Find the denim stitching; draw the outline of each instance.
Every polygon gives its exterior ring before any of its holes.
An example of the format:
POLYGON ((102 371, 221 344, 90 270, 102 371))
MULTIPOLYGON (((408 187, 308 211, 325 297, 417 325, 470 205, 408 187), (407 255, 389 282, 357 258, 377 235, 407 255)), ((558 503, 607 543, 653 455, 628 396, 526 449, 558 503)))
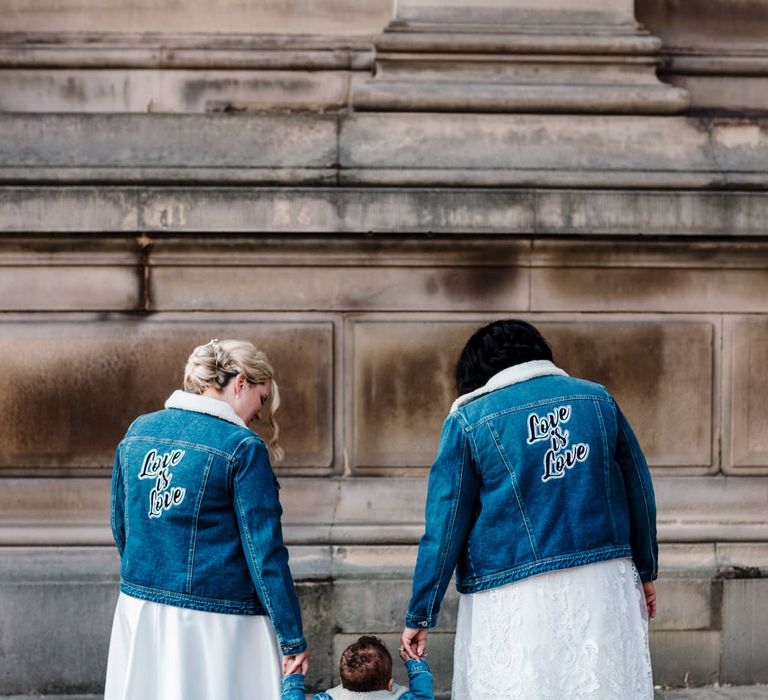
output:
POLYGON ((138 442, 157 443, 170 445, 187 447, 215 454, 227 459, 231 458, 230 454, 209 446, 175 439, 138 436, 125 437, 125 442, 138 442))
POLYGON ((156 602, 173 601, 177 605, 181 602, 189 602, 197 605, 199 609, 230 611, 245 611, 239 614, 258 615, 256 603, 249 601, 230 601, 205 597, 136 584, 123 580, 120 587, 122 591, 129 595, 141 594, 152 597, 143 598, 151 601, 155 598, 156 602))
POLYGON ((445 566, 452 540, 455 523, 458 512, 458 508, 456 504, 460 498, 461 490, 463 483, 463 477, 464 461, 466 453, 466 439, 462 446, 462 455, 460 463, 459 478, 449 529, 448 534, 439 568, 439 572, 432 591, 432 594, 426 609, 427 610, 428 622, 431 622, 435 601, 437 597, 437 593, 444 574, 445 566))
POLYGON ((605 401, 606 399, 597 395, 573 395, 568 394, 558 397, 553 397, 542 400, 507 408, 484 416, 483 418, 475 423, 469 424, 469 429, 474 429, 500 416, 541 406, 564 401, 581 400, 593 401, 591 400, 605 401))
POLYGON ((646 518, 648 529, 648 546, 653 569, 655 572, 657 569, 657 565, 653 550, 653 535, 651 527, 651 521, 648 503, 638 464, 634 452, 632 448, 632 444, 622 424, 620 423, 620 428, 624 437, 627 442, 632 461, 639 483, 640 488, 644 501, 646 518))
POLYGON ((235 484, 234 495, 237 505, 239 518, 248 544, 248 551, 252 561, 255 574, 264 599, 264 604, 270 618, 274 620, 273 612, 270 599, 262 578, 261 573, 256 563, 256 558, 254 554, 250 531, 244 514, 239 492, 235 484))
POLYGON ((514 472, 508 462, 505 452, 498 439, 498 437, 492 425, 488 424, 488 428, 494 443, 509 473, 512 486, 524 524, 534 556, 537 561, 540 559, 536 545, 533 538, 532 527, 522 502, 518 489, 514 472))
POLYGON ((188 551, 189 565, 188 577, 186 586, 187 593, 191 593, 195 554, 199 515, 204 495, 214 456, 212 453, 209 458, 204 471, 202 483, 198 494, 194 509, 193 524, 191 531, 189 553, 188 551))
POLYGON ((613 540, 616 544, 618 539, 614 520, 610 482, 610 462, 608 456, 610 453, 608 447, 607 434, 601 409, 597 401, 594 401, 600 427, 604 450, 603 469, 609 517, 612 529, 613 540))
POLYGON ((549 571, 575 567, 580 565, 618 558, 631 558, 631 548, 626 546, 611 546, 591 550, 587 550, 549 557, 508 569, 492 573, 476 579, 459 583, 459 591, 463 593, 484 590, 478 587, 500 579, 510 582, 526 578, 534 574, 530 572, 544 573, 549 571))

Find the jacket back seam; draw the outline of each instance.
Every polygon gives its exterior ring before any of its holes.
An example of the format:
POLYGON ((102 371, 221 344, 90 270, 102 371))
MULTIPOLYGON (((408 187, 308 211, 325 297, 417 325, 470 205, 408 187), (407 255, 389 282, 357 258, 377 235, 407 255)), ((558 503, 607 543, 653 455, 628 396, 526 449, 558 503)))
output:
POLYGON ((186 583, 187 593, 191 593, 193 574, 194 570, 199 516, 213 460, 215 455, 210 453, 204 472, 202 482, 195 504, 193 520, 190 537, 190 544, 188 554, 189 560, 187 584, 186 583))
POLYGON ((532 532, 532 527, 520 495, 516 478, 514 471, 509 463, 505 452, 492 425, 488 422, 488 430, 499 454, 509 474, 513 490, 528 537, 534 557, 538 562, 539 558, 538 550, 532 532))

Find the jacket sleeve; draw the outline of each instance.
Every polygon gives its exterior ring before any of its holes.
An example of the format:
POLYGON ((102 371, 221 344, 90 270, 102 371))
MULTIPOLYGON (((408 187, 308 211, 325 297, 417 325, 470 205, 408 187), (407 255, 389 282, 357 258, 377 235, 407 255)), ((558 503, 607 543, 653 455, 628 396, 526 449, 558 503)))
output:
POLYGON ((425 513, 425 531, 420 542, 414 575, 412 595, 406 617, 406 627, 432 629, 436 624, 440 606, 452 573, 462 550, 470 526, 478 491, 478 480, 472 461, 470 446, 461 421, 457 414, 450 414, 444 423, 437 457, 430 470, 425 513))
POLYGON ((259 598, 274 626, 283 655, 293 655, 304 651, 307 647, 303 634, 300 608, 288 563, 288 553, 282 538, 281 520, 282 510, 279 502, 277 482, 272 471, 266 446, 260 439, 254 436, 243 441, 235 455, 233 482, 233 500, 242 544, 253 581, 259 598))
POLYGON ((658 548, 656 526, 656 509, 654 492, 648 464, 631 427, 615 402, 617 419, 617 440, 615 457, 621 471, 625 487, 629 510, 629 527, 632 556, 642 582, 646 582, 656 579, 658 570, 658 548))
POLYGON ((125 526, 124 522, 125 504, 125 496, 120 454, 120 446, 117 447, 113 470, 111 493, 111 509, 110 522, 114 540, 120 555, 122 557, 125 546, 125 526))
POLYGON ((283 677, 281 682, 282 686, 281 693, 281 700, 305 700, 304 676, 299 673, 295 673, 283 677))
POLYGON ((408 698, 412 696, 414 700, 434 700, 434 688, 433 675, 426 659, 420 660, 408 659, 405 663, 409 679, 409 693, 404 697, 408 698))

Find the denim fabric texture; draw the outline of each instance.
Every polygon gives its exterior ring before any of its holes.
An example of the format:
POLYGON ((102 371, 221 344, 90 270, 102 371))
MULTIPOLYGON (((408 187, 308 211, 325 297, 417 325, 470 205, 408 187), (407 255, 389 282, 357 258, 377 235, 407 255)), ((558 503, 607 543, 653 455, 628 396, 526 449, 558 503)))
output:
POLYGON ((598 384, 570 377, 548 361, 536 361, 511 367, 494 376, 484 388, 458 399, 444 424, 437 455, 430 472, 425 518, 425 532, 420 543, 406 625, 414 629, 435 627, 441 602, 454 568, 458 592, 469 593, 490 589, 545 572, 617 558, 632 557, 643 582, 657 578, 657 548, 655 500, 648 466, 632 429, 608 391, 598 384))
POLYGON ((270 615, 283 655, 293 655, 306 649, 299 607, 282 538, 278 483, 271 468, 267 447, 260 437, 248 429, 225 402, 175 391, 165 410, 141 416, 133 423, 117 449, 112 482, 112 532, 121 557, 121 590, 129 596, 165 604, 211 612, 247 615, 270 615))
MULTIPOLYGON (((409 680, 409 689, 395 685, 391 691, 383 690, 363 692, 355 692, 347 690, 339 686, 314 695, 313 700, 430 700, 434 700, 434 687, 433 675, 426 659, 418 660, 408 659, 405 664, 409 680)), ((304 676, 300 674, 292 674, 282 678, 282 689, 281 700, 305 700, 304 676)))

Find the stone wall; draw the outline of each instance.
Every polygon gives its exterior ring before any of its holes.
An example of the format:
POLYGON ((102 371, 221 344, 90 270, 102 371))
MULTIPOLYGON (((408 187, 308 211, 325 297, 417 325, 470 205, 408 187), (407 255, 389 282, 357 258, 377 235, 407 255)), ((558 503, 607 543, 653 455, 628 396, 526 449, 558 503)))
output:
MULTIPOLYGON (((425 477, 452 397, 451 370, 463 342, 476 326, 500 316, 520 316, 541 326, 566 371, 604 383, 619 399, 649 456, 657 492, 661 546, 660 613, 651 630, 657 683, 764 682, 767 678, 768 462, 766 375, 768 364, 768 121, 762 112, 761 5, 721 1, 711 6, 731 23, 715 50, 702 59, 710 25, 675 3, 638 2, 637 14, 666 44, 635 26, 630 3, 562 2, 488 2, 467 21, 467 3, 402 2, 387 32, 389 5, 337 2, 258 6, 225 3, 200 36, 201 4, 189 2, 162 18, 153 3, 130 2, 84 17, 77 4, 0 2, 0 140, 0 466, 0 693, 100 691, 119 567, 108 527, 109 481, 114 446, 135 414, 157 408, 179 381, 190 348, 213 337, 248 337, 267 350, 278 369, 285 403, 281 423, 288 458, 279 468, 286 532, 313 654, 312 687, 331 684, 339 649, 361 632, 375 632, 396 645, 424 514, 425 477), (750 5, 751 23, 730 15, 750 5), (675 88, 655 79, 656 61, 675 88), (64 17, 67 33, 52 36, 64 17)), ((448 692, 457 597, 451 591, 430 649, 439 689, 448 692)))

